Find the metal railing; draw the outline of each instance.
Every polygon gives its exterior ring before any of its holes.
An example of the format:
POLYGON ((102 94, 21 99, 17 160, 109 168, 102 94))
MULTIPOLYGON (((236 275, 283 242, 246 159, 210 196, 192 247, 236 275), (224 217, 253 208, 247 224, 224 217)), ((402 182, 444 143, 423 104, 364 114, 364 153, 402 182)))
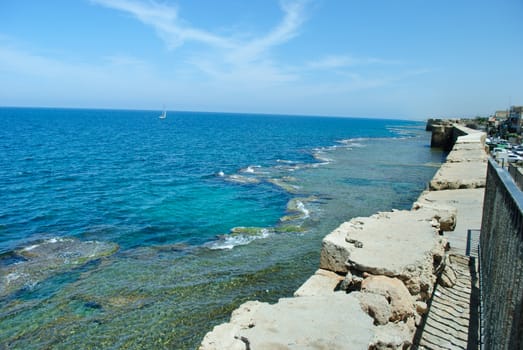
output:
POLYGON ((523 194, 510 174, 493 161, 489 160, 485 192, 480 243, 481 313, 481 349, 523 349, 523 194))

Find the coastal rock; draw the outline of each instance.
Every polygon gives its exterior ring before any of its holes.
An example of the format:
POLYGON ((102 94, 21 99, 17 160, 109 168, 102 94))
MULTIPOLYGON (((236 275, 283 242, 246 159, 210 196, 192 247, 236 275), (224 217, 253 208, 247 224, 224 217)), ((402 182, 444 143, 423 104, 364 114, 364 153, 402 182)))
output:
POLYGON ((373 339, 368 348, 370 350, 395 350, 408 349, 412 344, 413 336, 414 332, 411 325, 408 323, 401 322, 399 323, 389 323, 375 328, 375 334, 373 339))
POLYGON ((434 270, 441 267, 446 240, 438 234, 439 225, 435 225, 430 215, 423 211, 395 211, 393 212, 380 213, 366 218, 356 218, 341 225, 323 239, 320 260, 320 268, 340 273, 350 272, 355 275, 370 274, 397 277, 404 282, 412 295, 420 294, 420 299, 427 299, 432 291, 436 279, 434 270), (358 249, 351 241, 359 241, 364 246, 358 249))
POLYGON ((428 217, 432 217, 438 221, 440 231, 452 231, 455 229, 457 217, 457 208, 447 205, 440 204, 428 203, 415 202, 412 208, 413 210, 422 212, 425 211, 428 217))
POLYGON ((427 303, 421 301, 417 301, 415 304, 416 310, 419 315, 423 315, 424 314, 428 311, 428 307, 427 303))
POLYGON ((378 294, 370 293, 354 292, 350 293, 357 298, 360 302, 363 311, 365 312, 374 319, 374 325, 382 325, 387 324, 392 316, 391 306, 385 296, 378 294))
POLYGON ((348 273, 348 268, 345 263, 350 255, 348 244, 345 239, 348 231, 352 226, 351 222, 343 222, 338 228, 333 231, 322 240, 322 248, 320 258, 320 268, 339 273, 348 273))
POLYGON ((363 312, 357 299, 349 294, 338 292, 328 296, 284 298, 272 305, 266 303, 250 302, 244 304, 232 314, 230 322, 216 327, 206 335, 199 349, 204 350, 243 349, 241 350, 280 349, 366 349, 374 336, 374 328, 372 318, 363 312))
POLYGON ((370 293, 379 295, 384 297, 386 301, 390 304, 390 315, 389 320, 393 322, 396 321, 404 321, 408 318, 414 316, 416 310, 413 301, 413 299, 406 287, 399 279, 382 276, 369 276, 362 281, 361 290, 364 294, 370 293))
POLYGON ((333 272, 327 270, 319 269, 306 281, 300 287, 294 294, 295 297, 310 296, 330 295, 335 292, 335 290, 343 279, 343 277, 333 272))

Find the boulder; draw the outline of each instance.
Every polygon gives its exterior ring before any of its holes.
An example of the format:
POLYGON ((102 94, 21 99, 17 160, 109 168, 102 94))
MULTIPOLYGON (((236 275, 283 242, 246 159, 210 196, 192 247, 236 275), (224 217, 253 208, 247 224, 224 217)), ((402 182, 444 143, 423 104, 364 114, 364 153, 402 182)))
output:
MULTIPOLYGON (((399 211, 379 213, 370 217, 356 218, 341 225, 323 239, 320 261, 320 268, 346 274, 349 270, 353 275, 360 276, 365 273, 395 277, 403 281, 413 295, 422 293, 421 299, 428 299, 436 280, 435 273, 441 264, 443 258, 446 241, 439 233, 439 225, 435 225, 433 217, 424 210, 417 211, 399 211)), ((343 285, 350 285, 350 280, 343 285)))
POLYGON ((410 324, 401 322, 402 323, 389 323, 375 328, 375 334, 373 339, 368 348, 370 350, 396 350, 408 349, 412 344, 414 332, 410 324))
POLYGON ((370 293, 355 292, 350 293, 357 298, 360 302, 362 310, 374 319, 374 325, 382 325, 387 324, 392 316, 391 306, 385 296, 378 294, 370 293))
POLYGON ((413 316, 416 311, 413 299, 405 285, 399 280, 400 279, 383 276, 369 276, 362 281, 361 290, 364 294, 369 293, 376 294, 384 297, 390 305, 390 310, 391 314, 389 320, 392 321, 404 321, 413 316))
POLYGON ((457 208, 447 205, 432 203, 415 202, 413 205, 412 210, 426 213, 427 217, 433 218, 437 220, 439 224, 440 231, 454 231, 456 225, 457 219, 457 208))

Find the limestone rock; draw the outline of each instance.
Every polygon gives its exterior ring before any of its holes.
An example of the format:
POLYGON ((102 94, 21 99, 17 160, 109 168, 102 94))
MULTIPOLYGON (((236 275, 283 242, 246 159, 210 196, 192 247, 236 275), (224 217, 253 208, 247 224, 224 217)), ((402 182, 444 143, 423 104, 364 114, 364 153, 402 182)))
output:
MULTIPOLYGON (((430 295, 436 280, 434 268, 440 266, 443 257, 446 240, 438 234, 438 228, 434 226, 431 216, 424 210, 417 211, 399 211, 378 213, 370 217, 353 219, 343 224, 323 239, 320 263, 321 268, 340 273, 346 273, 350 271, 353 275, 361 275, 366 273, 400 278, 405 284, 413 295, 422 293, 422 299, 427 299, 430 295), (358 248, 352 242, 362 242, 362 247, 358 248)), ((350 285, 350 280, 343 285, 350 285)))
POLYGON ((448 161, 441 166, 429 184, 430 190, 436 190, 474 188, 485 187, 486 181, 487 156, 484 150, 485 133, 481 132, 471 132, 469 135, 458 137, 453 149, 447 157, 448 161))
POLYGON ((216 327, 206 335, 199 349, 204 350, 233 349, 237 350, 290 349, 366 349, 374 336, 374 329, 372 318, 363 312, 357 299, 350 294, 338 292, 328 296, 284 298, 272 305, 266 303, 250 302, 244 304, 232 314, 230 322, 216 327))
POLYGON ((246 350, 246 344, 240 339, 235 336, 238 330, 238 327, 232 327, 228 324, 221 324, 214 327, 214 329, 205 336, 200 345, 199 350, 220 350, 224 349, 239 350, 246 350))
POLYGON ((428 311, 428 307, 427 303, 426 303, 422 301, 417 301, 415 304, 416 310, 419 315, 423 315, 424 314, 428 311))
POLYGON ((310 296, 329 295, 333 293, 343 279, 343 277, 333 272, 326 270, 318 269, 315 274, 308 279, 294 294, 295 297, 310 296))
POLYGON ((362 281, 361 292, 371 293, 383 296, 390 304, 391 312, 390 321, 403 321, 415 314, 415 307, 413 303, 413 299, 406 287, 399 279, 382 276, 369 276, 362 281))
POLYGON ((440 231, 452 231, 455 229, 457 217, 457 208, 448 205, 428 203, 415 202, 413 206, 413 210, 427 213, 427 216, 431 217, 437 220, 439 224, 440 231))
POLYGON ((376 327, 375 331, 375 335, 372 342, 367 349, 371 350, 387 350, 396 349, 400 350, 409 348, 412 344, 414 332, 410 326, 406 323, 401 322, 399 323, 388 323, 388 324, 376 327))
POLYGON ((370 293, 354 292, 350 294, 354 296, 360 301, 360 303, 363 311, 365 312, 374 319, 374 325, 382 325, 387 324, 392 316, 391 306, 385 296, 378 294, 370 293))
POLYGON ((333 231, 322 240, 322 248, 320 258, 320 268, 339 273, 345 273, 349 271, 345 264, 350 254, 347 248, 348 244, 345 239, 352 221, 342 223, 338 228, 333 231))

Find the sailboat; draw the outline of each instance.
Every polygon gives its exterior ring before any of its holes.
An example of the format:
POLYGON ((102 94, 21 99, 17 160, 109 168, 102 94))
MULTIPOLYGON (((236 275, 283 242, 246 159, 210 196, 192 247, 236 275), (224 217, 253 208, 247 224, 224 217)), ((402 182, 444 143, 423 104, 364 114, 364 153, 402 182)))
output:
POLYGON ((162 113, 159 117, 161 119, 165 119, 167 114, 165 107, 162 113))

